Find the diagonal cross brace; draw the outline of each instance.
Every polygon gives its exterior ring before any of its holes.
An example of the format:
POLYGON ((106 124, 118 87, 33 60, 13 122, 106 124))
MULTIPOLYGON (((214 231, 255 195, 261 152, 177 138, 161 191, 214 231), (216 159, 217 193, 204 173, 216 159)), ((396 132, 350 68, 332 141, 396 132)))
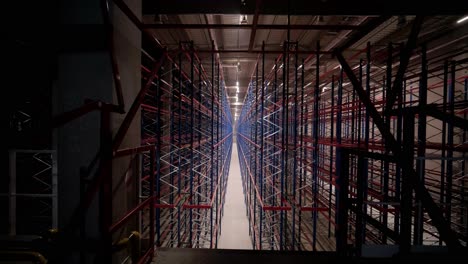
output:
MULTIPOLYGON (((409 35, 407 43, 404 48, 401 55, 401 60, 392 88, 388 93, 386 101, 385 114, 388 114, 391 110, 395 102, 396 102, 397 96, 401 92, 403 85, 403 78, 407 68, 412 52, 416 46, 417 41, 418 37, 424 18, 423 16, 416 16, 416 17, 413 23, 411 31, 409 35)), ((392 56, 392 53, 387 56, 392 56)))
POLYGON ((340 63, 344 72, 345 72, 353 86, 354 89, 365 106, 371 117, 385 140, 388 144, 390 149, 395 157, 399 157, 397 161, 405 173, 403 177, 408 177, 408 181, 410 182, 416 193, 421 199, 423 205, 432 220, 440 235, 442 240, 450 247, 456 248, 460 248, 461 244, 456 237, 456 235, 450 227, 450 223, 445 219, 441 210, 436 204, 423 184, 418 184, 418 179, 415 171, 404 159, 403 152, 400 145, 398 145, 396 140, 390 130, 385 124, 383 119, 373 104, 347 62, 340 51, 335 51, 335 55, 340 63))

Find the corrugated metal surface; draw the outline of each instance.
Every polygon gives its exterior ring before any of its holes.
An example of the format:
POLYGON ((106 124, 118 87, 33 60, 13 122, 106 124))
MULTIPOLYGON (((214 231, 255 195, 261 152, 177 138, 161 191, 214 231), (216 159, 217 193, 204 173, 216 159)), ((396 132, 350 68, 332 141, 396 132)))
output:
MULTIPOLYGON (((195 46, 200 48, 200 47, 204 48, 209 47, 211 46, 211 42, 209 36, 208 30, 190 29, 186 31, 190 40, 194 41, 195 46)), ((179 15, 181 23, 186 24, 204 24, 206 23, 204 18, 199 15, 179 15)))
POLYGON ((279 30, 270 30, 270 32, 266 41, 268 44, 272 44, 274 45, 278 44, 278 45, 283 43, 285 39, 285 31, 279 30))
POLYGON ((241 29, 224 29, 223 31, 224 45, 226 49, 244 49, 248 48, 250 36, 250 30, 241 29))
MULTIPOLYGON (((270 44, 268 41, 270 30, 257 30, 256 33, 254 49, 258 49, 261 48, 262 42, 265 41, 266 49, 272 49, 270 48, 270 44)), ((274 15, 260 15, 259 17, 258 24, 273 24, 275 17, 274 15)))
POLYGON ((311 19, 314 16, 292 16, 292 19, 290 20, 294 21, 294 24, 309 24, 311 19))
POLYGON ((275 18, 273 24, 285 24, 283 25, 287 24, 287 16, 283 15, 277 15, 279 16, 275 16, 275 18))
POLYGON ((178 15, 179 18, 182 23, 199 24, 205 24, 205 22, 200 19, 200 15, 196 14, 198 15, 178 15))
MULTIPOLYGON (((222 15, 222 23, 225 24, 240 24, 241 19, 241 15, 222 15)), ((250 15, 248 15, 247 18, 248 24, 251 24, 252 20, 252 16, 250 15)))
POLYGON ((382 39, 387 36, 393 33, 397 30, 397 26, 398 18, 396 17, 392 17, 385 22, 367 35, 351 47, 353 49, 357 49, 359 50, 365 48, 367 44, 367 42, 376 43, 377 43, 382 39))

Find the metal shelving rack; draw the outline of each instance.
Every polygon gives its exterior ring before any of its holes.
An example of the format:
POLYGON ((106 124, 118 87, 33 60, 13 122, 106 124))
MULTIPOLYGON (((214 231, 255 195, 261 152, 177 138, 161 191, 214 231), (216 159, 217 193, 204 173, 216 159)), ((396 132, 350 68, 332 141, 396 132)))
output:
POLYGON ((238 123, 238 146, 253 248, 258 249, 291 250, 329 250, 362 255, 362 246, 395 245, 403 252, 412 246, 447 245, 451 247, 467 246, 466 158, 467 60, 451 51, 431 57, 427 50, 432 47, 430 42, 416 47, 416 36, 422 21, 418 18, 405 45, 389 44, 385 46, 371 45, 344 58, 339 51, 321 51, 318 43, 315 53, 306 58, 299 58, 298 42, 284 42, 284 51, 273 63, 265 61, 266 52, 262 53, 254 70, 238 123), (321 62, 323 54, 335 54, 335 67, 330 67, 321 62))
MULTIPOLYGON (((158 74, 160 76, 145 96, 145 100, 142 106, 142 144, 157 144, 156 150, 155 215, 156 224, 155 228, 157 245, 164 247, 187 247, 216 248, 221 228, 221 219, 230 160, 232 140, 232 119, 226 94, 224 82, 220 73, 220 65, 212 55, 211 63, 202 64, 195 53, 192 42, 181 42, 178 51, 168 57, 168 62, 158 74), (205 67, 211 69, 211 73, 205 71, 205 67)), ((150 156, 145 156, 143 160, 143 172, 141 182, 141 199, 148 199, 150 187, 149 181, 150 156)), ((142 230, 148 230, 146 216, 141 216, 142 230)), ((144 76, 148 74, 147 67, 142 67, 144 76)))

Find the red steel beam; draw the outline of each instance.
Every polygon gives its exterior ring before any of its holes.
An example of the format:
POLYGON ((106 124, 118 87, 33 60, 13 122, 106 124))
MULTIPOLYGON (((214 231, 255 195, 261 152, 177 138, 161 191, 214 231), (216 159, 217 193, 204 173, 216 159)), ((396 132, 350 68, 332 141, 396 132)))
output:
POLYGON ((148 90, 152 84, 153 80, 157 77, 157 74, 165 58, 165 53, 158 60, 155 64, 151 73, 144 87, 140 91, 135 99, 117 132, 113 142, 113 151, 117 151, 122 142, 142 102, 148 90))
POLYGON ((155 145, 147 145, 143 146, 139 146, 141 147, 123 149, 116 151, 112 154, 114 154, 114 158, 119 157, 135 154, 149 151, 154 148, 155 148, 155 145))
POLYGON ((139 204, 130 211, 119 220, 117 222, 110 226, 109 231, 111 233, 115 231, 126 223, 132 215, 133 215, 147 205, 148 205, 151 200, 155 198, 154 197, 150 197, 146 199, 146 200, 139 204))

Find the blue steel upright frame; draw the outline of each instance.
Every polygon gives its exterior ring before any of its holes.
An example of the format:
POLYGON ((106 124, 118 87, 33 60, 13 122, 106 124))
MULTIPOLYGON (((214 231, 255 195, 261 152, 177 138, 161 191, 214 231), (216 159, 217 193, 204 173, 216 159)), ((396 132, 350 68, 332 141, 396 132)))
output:
MULTIPOLYGON (((159 73, 145 97, 141 112, 143 145, 157 144, 155 186, 156 193, 155 242, 157 246, 172 247, 216 248, 221 229, 221 220, 230 161, 232 138, 232 120, 219 61, 212 54, 212 60, 203 64, 196 53, 192 42, 181 42, 178 49, 168 58, 168 62, 159 73), (211 74, 206 72, 204 68, 211 68, 211 74)), ((145 155, 142 162, 143 173, 141 179, 141 200, 147 199, 152 186, 148 184, 152 176, 148 174, 151 156, 145 155)), ((146 225, 149 220, 145 213, 140 214, 141 230, 147 232, 146 225)), ((146 68, 143 64, 144 77, 146 68)), ((152 60, 148 56, 144 60, 152 60)))

